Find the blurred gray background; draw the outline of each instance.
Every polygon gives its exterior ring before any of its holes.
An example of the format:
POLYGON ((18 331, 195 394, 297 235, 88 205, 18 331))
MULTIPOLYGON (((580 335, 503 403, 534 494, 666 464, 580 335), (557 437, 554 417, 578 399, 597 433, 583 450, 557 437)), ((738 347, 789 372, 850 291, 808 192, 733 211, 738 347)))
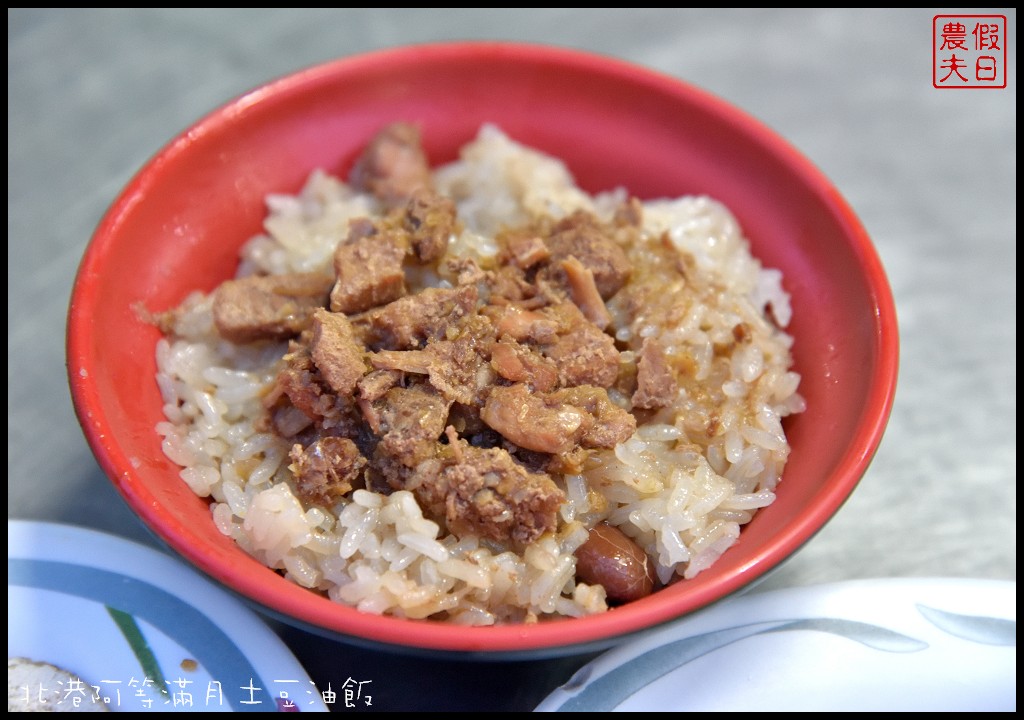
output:
MULTIPOLYGON (((8 9, 8 118, 9 518, 59 521, 92 527, 155 545, 93 461, 71 408, 64 363, 65 318, 73 277, 92 231, 122 186, 168 140, 213 108, 267 80, 336 57, 403 44, 452 39, 520 40, 584 49, 625 59, 686 80, 750 112, 781 134, 833 180, 866 225, 889 275, 901 324, 901 369, 894 410, 878 454, 853 496, 820 534, 756 590, 861 578, 946 576, 1016 580, 1016 10, 971 10, 1007 15, 1009 60, 1007 89, 938 90, 932 82, 932 10, 458 10, 354 9, 182 10, 8 9)), ((414 683, 403 691, 395 680, 390 709, 529 709, 586 658, 514 664, 500 671, 407 660, 414 683), (436 672, 463 677, 455 691, 430 692, 436 672)), ((307 667, 341 647, 286 627, 278 630, 307 667)), ((394 668, 394 662, 370 651, 346 650, 363 668, 394 668)), ((330 665, 320 665, 310 674, 330 678, 330 665)))

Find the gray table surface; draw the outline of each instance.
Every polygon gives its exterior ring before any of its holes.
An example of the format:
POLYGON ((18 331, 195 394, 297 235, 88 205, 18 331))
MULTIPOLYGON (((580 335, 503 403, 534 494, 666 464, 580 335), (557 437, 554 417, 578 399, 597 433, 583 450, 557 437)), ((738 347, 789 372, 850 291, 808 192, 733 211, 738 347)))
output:
MULTIPOLYGON (((894 409, 879 452, 855 493, 823 531, 754 591, 875 577, 960 577, 1016 580, 1016 221, 1016 17, 1014 9, 995 10, 1009 19, 1008 88, 952 91, 932 88, 932 10, 366 10, 108 10, 8 9, 8 382, 8 518, 57 521, 95 528, 156 546, 96 465, 73 414, 64 366, 65 318, 73 277, 92 231, 120 188, 163 143, 217 105, 269 79, 339 56, 415 42, 455 39, 523 40, 585 49, 626 59, 684 79, 743 108, 777 130, 823 170, 846 196, 874 240, 893 287, 901 328, 901 367, 894 409)), ((343 681, 351 667, 375 679, 377 709, 529 709, 591 656, 494 665, 420 660, 353 648, 272 623, 316 681, 343 681)))

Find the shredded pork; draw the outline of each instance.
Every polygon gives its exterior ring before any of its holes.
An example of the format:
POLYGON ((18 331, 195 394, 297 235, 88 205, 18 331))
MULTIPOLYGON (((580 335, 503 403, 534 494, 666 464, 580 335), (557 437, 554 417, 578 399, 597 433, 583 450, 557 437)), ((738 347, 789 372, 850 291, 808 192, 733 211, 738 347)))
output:
MULTIPOLYGON (((518 546, 556 529, 564 494, 546 468, 579 468, 592 450, 613 447, 636 431, 635 417, 608 397, 623 364, 614 339, 604 331, 612 322, 605 302, 627 282, 632 268, 619 242, 628 241, 629 222, 604 223, 582 210, 558 221, 545 220, 500 234, 498 261, 482 266, 470 258, 445 258, 449 243, 461 228, 453 201, 436 193, 416 128, 400 123, 381 131, 354 166, 352 184, 376 196, 385 210, 380 219, 356 218, 334 251, 332 279, 315 276, 259 277, 230 281, 217 291, 215 315, 221 335, 233 342, 288 337, 292 343, 266 402, 273 431, 294 441, 290 463, 298 493, 309 504, 330 507, 355 489, 412 490, 428 512, 456 533, 466 532, 518 546), (410 293, 407 273, 426 267, 455 282, 410 293)), ((666 388, 659 354, 654 346, 642 356, 635 401, 639 407, 653 407, 666 388)))

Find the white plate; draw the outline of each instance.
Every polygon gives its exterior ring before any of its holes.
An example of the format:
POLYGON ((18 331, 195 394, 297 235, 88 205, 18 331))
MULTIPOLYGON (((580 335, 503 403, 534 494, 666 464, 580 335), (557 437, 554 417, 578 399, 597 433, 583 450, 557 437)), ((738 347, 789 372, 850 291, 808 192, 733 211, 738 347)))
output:
MULTIPOLYGON (((8 656, 52 664, 82 678, 82 686, 62 688, 59 703, 70 705, 87 692, 99 696, 110 710, 179 711, 327 711, 320 691, 285 645, 253 611, 181 562, 147 547, 94 531, 65 525, 8 520, 8 656)), ((16 691, 38 695, 56 689, 39 686, 18 687, 16 691)))
POLYGON ((954 579, 882 579, 774 591, 734 598, 629 642, 595 659, 544 701, 537 711, 1012 711, 1016 709, 1016 582, 954 579))

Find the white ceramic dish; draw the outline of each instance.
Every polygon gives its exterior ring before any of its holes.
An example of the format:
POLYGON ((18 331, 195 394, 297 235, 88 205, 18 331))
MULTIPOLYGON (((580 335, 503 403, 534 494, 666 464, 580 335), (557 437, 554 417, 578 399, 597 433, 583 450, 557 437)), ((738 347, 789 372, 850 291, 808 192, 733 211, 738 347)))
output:
MULTIPOLYGON (((247 607, 180 562, 147 547, 95 531, 59 524, 8 520, 8 656, 43 662, 65 669, 83 679, 82 687, 63 687, 59 704, 71 704, 85 693, 97 694, 111 711, 327 711, 321 692, 280 639, 247 607)), ((25 686, 16 690, 39 695, 49 688, 25 686)))
POLYGON ((735 598, 609 651, 586 666, 536 708, 543 711, 1016 711, 1016 583, 957 579, 881 579, 772 591, 735 598))

